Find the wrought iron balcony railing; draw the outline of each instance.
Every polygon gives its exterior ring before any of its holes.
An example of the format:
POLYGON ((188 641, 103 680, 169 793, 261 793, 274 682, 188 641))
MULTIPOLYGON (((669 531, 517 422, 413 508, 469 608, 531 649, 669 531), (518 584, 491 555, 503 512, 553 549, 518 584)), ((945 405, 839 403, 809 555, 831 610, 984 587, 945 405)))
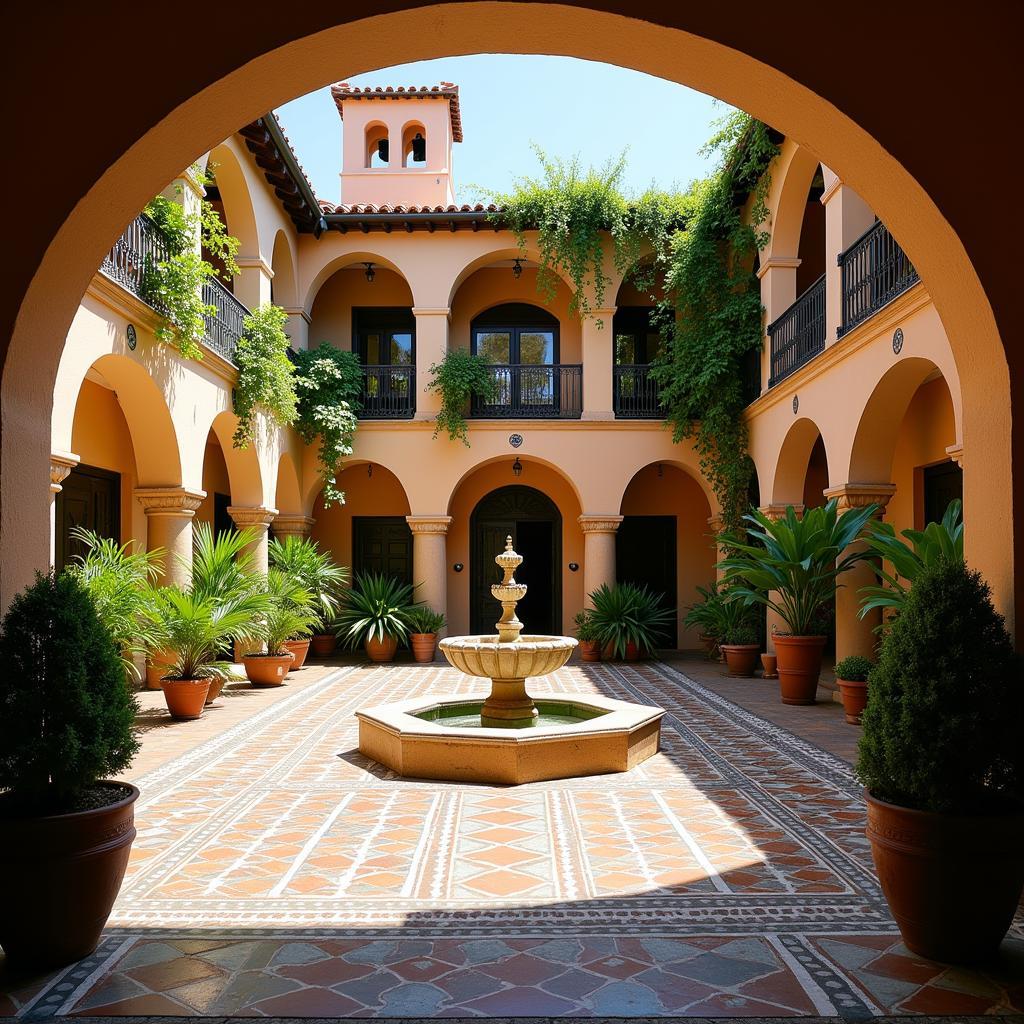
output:
POLYGON ((649 374, 650 368, 649 364, 622 364, 613 366, 613 405, 615 417, 626 419, 663 419, 665 414, 660 401, 660 389, 658 384, 649 374))
POLYGON ((916 270, 886 227, 880 221, 875 224, 838 257, 841 275, 842 317, 838 332, 841 336, 868 318, 918 281, 919 277, 916 270))
POLYGON ((488 367, 496 386, 496 393, 493 399, 485 401, 475 396, 471 403, 470 414, 471 418, 555 418, 568 419, 579 418, 582 413, 582 364, 535 365, 531 364, 496 365, 488 367))
POLYGON ((779 318, 766 328, 770 339, 771 364, 769 386, 774 386, 804 365, 824 350, 826 331, 825 300, 825 275, 808 288, 779 318))
POLYGON ((415 412, 415 367, 411 365, 364 365, 363 370, 363 392, 361 398, 362 406, 358 413, 359 419, 396 419, 411 418, 415 412))
POLYGON ((206 331, 206 344, 229 362, 233 360, 237 343, 242 333, 245 319, 249 314, 249 310, 216 278, 209 278, 204 282, 202 290, 202 299, 205 305, 216 307, 216 315, 205 317, 206 331))

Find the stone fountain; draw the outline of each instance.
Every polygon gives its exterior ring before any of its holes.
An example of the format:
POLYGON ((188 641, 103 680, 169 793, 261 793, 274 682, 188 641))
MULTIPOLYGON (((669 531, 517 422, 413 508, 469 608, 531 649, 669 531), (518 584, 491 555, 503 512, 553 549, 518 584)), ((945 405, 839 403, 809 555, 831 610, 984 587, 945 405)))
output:
POLYGON ((360 751, 403 776, 425 778, 512 784, 628 770, 659 750, 662 709, 593 695, 539 694, 531 697, 526 688, 527 678, 550 674, 565 665, 578 642, 570 637, 524 635, 515 608, 528 589, 513 577, 522 560, 508 536, 505 550, 494 558, 504 577, 490 589, 503 608, 494 635, 453 637, 442 640, 438 646, 450 664, 469 676, 489 678, 492 686, 487 697, 431 696, 358 710, 360 751))

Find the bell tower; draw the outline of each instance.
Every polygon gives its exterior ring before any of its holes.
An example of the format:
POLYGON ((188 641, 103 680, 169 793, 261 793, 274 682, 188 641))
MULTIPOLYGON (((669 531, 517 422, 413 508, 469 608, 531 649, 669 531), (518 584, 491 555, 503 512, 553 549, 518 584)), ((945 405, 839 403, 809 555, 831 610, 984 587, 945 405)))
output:
POLYGON ((343 205, 406 206, 447 206, 455 203, 451 166, 453 143, 463 141, 458 86, 444 82, 431 87, 355 87, 339 82, 330 89, 344 126, 341 180, 341 201, 343 205))

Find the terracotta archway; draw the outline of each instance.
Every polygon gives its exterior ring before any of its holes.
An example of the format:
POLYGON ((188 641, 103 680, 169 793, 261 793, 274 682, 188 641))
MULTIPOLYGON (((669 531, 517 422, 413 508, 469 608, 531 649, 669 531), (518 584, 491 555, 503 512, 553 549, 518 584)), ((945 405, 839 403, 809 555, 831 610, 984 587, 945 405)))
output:
MULTIPOLYGON (((46 496, 46 442, 54 369, 74 310, 105 250, 145 200, 195 158, 243 123, 286 99, 327 83, 343 57, 348 72, 457 53, 493 51, 505 39, 516 52, 557 52, 624 65, 688 84, 741 106, 798 139, 869 201, 900 241, 934 297, 962 371, 963 392, 978 397, 964 409, 965 491, 978 493, 973 562, 985 572, 1011 622, 1015 541, 1024 542, 1024 517, 1013 516, 1009 371, 992 306, 995 302, 1009 333, 1017 314, 1017 283, 994 224, 986 225, 960 184, 973 170, 969 153, 935 159, 934 139, 944 137, 951 110, 969 109, 977 132, 990 141, 990 156, 1012 165, 1012 143, 985 92, 1006 95, 1013 89, 1016 60, 1000 11, 981 12, 950 39, 908 10, 892 10, 884 25, 843 22, 844 46, 849 53, 876 53, 889 40, 899 45, 904 74, 929 85, 912 118, 870 74, 852 74, 821 41, 821 26, 799 5, 774 10, 769 26, 753 4, 748 11, 655 2, 593 2, 588 5, 390 2, 368 18, 362 9, 345 25, 336 6, 319 0, 292 11, 284 22, 249 23, 244 34, 237 33, 237 9, 223 4, 203 27, 220 44, 178 61, 145 90, 120 90, 110 95, 110 118, 72 120, 49 139, 52 110, 62 108, 67 80, 99 80, 121 52, 155 29, 160 13, 146 9, 69 12, 58 39, 44 28, 44 10, 19 11, 17 29, 8 34, 22 102, 9 142, 15 150, 34 153, 38 194, 52 197, 41 212, 35 204, 15 204, 8 227, 22 248, 17 268, 5 281, 10 293, 0 312, 10 342, 3 380, 3 493, 46 496), (956 60, 985 70, 971 83, 934 73, 956 60), (59 155, 70 150, 78 154, 73 168, 59 155)), ((6 496, 0 515, 4 600, 46 558, 46 529, 19 501, 6 496)))

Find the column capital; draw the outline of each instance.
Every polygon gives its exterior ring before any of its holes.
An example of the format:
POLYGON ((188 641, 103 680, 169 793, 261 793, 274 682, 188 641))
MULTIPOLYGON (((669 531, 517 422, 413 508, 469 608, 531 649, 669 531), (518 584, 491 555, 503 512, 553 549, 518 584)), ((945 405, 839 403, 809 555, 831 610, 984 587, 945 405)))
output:
POLYGON ((57 495, 62 489, 62 483, 70 473, 80 462, 80 457, 72 453, 60 452, 52 452, 50 458, 50 492, 57 495))
POLYGON ((850 482, 825 489, 823 493, 827 500, 837 499, 839 511, 845 511, 857 508, 863 508, 873 504, 879 505, 883 511, 896 490, 896 485, 891 483, 857 483, 850 482))
POLYGON ((831 179, 827 173, 825 176, 825 186, 821 196, 819 197, 819 201, 822 205, 826 205, 829 201, 843 186, 843 181, 837 176, 832 174, 831 179))
POLYGON ((275 275, 273 269, 261 255, 253 257, 236 257, 235 262, 238 267, 243 270, 257 268, 271 280, 275 275))
POLYGON ((254 527, 261 527, 265 530, 271 525, 278 513, 278 510, 264 506, 229 506, 226 511, 239 529, 254 527))
POLYGON ((192 518, 206 496, 206 492, 177 486, 169 487, 136 487, 133 494, 142 505, 147 516, 159 516, 192 518))
POLYGON ((285 306, 287 307, 282 307, 288 316, 298 316, 308 324, 311 324, 311 316, 302 306, 285 306))
POLYGON ((709 531, 716 536, 721 533, 725 524, 724 519, 721 515, 711 515, 707 520, 709 531))
POLYGON ((453 517, 442 515, 410 515, 405 518, 413 534, 425 534, 446 535, 453 517))
POLYGON ((762 279, 771 269, 789 269, 796 270, 801 264, 801 259, 797 257, 775 256, 771 256, 762 261, 757 272, 758 279, 762 279))
POLYGON ((273 519, 272 526, 275 534, 279 536, 286 536, 291 535, 303 537, 308 537, 316 521, 313 517, 297 514, 280 513, 273 519))
POLYGON ((583 533, 608 534, 615 534, 624 517, 620 515, 591 515, 586 514, 578 516, 577 521, 583 533))
POLYGON ((414 306, 411 311, 415 317, 426 316, 441 316, 448 317, 451 313, 451 307, 432 307, 414 306))
POLYGON ((777 521, 785 517, 788 508, 793 507, 795 512, 798 517, 803 515, 805 507, 802 503, 774 503, 759 507, 759 511, 767 518, 774 521, 777 521))
POLYGON ((962 441, 945 448, 946 453, 952 461, 956 462, 962 469, 964 464, 964 447, 962 441))

